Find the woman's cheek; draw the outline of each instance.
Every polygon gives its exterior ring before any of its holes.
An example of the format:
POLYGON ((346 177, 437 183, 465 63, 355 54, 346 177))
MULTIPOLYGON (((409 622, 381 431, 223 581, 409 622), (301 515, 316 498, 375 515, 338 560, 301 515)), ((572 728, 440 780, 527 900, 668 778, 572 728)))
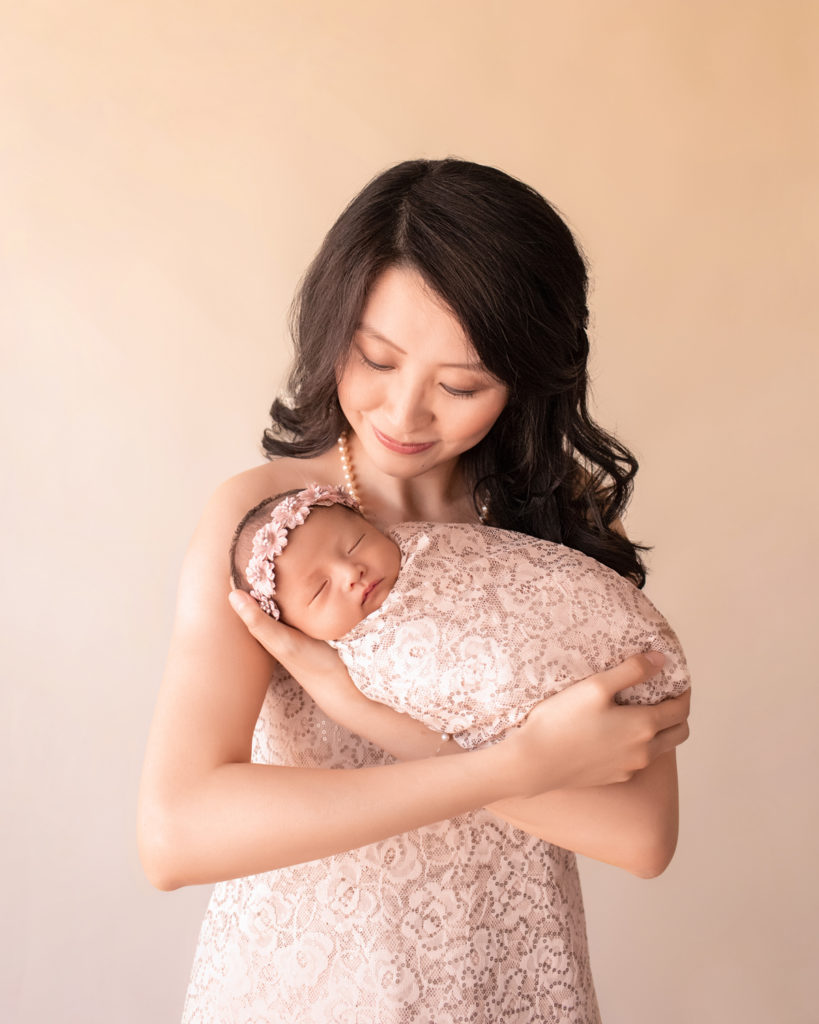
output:
POLYGON ((355 365, 351 359, 337 380, 337 389, 339 401, 343 409, 347 409, 353 412, 370 409, 376 406, 379 402, 380 387, 377 375, 367 372, 363 367, 355 365))
POLYGON ((485 400, 477 399, 452 399, 469 408, 465 410, 461 421, 463 433, 475 438, 474 444, 488 433, 502 411, 506 403, 506 396, 503 394, 493 395, 485 400))

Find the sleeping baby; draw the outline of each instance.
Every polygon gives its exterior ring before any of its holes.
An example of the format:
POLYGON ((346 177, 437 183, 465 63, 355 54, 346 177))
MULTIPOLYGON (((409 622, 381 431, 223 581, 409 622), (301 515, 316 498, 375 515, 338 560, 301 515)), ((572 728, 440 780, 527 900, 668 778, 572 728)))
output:
POLYGON ((690 683, 684 655, 673 630, 644 594, 628 580, 575 549, 519 533, 470 524, 404 523, 382 532, 361 516, 352 498, 342 489, 316 485, 264 501, 248 512, 237 528, 231 551, 233 585, 249 591, 267 613, 310 636, 330 642, 344 662, 355 685, 370 699, 385 704, 470 748, 498 739, 507 729, 520 723, 536 703, 577 681, 619 663, 632 654, 655 648, 667 656, 663 670, 650 680, 617 694, 618 703, 655 703, 683 692, 690 683))

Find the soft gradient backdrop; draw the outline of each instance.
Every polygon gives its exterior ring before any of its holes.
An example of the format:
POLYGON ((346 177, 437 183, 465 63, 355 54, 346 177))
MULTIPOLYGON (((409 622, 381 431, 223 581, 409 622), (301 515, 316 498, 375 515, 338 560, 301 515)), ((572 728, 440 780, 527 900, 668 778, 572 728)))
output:
POLYGON ((497 165, 535 185, 569 217, 592 263, 595 398, 599 417, 635 448, 643 464, 628 530, 653 546, 649 593, 676 624, 697 679, 693 738, 681 752, 683 823, 677 858, 662 878, 646 883, 599 864, 583 863, 593 961, 605 1024, 807 1024, 815 1019, 817 811, 814 791, 817 678, 815 651, 817 363, 817 4, 795 0, 576 0, 572 2, 449 0, 201 3, 34 0, 2 7, 0 38, 0 203, 4 569, 2 1018, 13 1022, 141 1023, 178 1020, 206 889, 156 893, 141 876, 133 824, 140 763, 170 628, 176 573, 201 506, 220 479, 260 460, 258 439, 288 360, 286 308, 300 274, 340 208, 371 175, 404 157, 456 155, 497 165))

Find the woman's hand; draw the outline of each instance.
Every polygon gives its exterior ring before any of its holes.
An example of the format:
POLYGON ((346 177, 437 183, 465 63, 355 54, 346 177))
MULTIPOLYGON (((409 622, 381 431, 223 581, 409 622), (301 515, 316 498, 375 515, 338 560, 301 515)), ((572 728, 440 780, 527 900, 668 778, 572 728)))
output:
POLYGON ((233 590, 229 595, 229 602, 251 634, 310 694, 319 705, 323 706, 320 698, 329 688, 331 684, 348 675, 335 651, 324 641, 314 639, 264 613, 255 600, 242 590, 233 590))
POLYGON ((631 657, 621 664, 577 683, 535 706, 521 727, 510 732, 503 742, 517 767, 521 786, 520 795, 531 796, 547 789, 574 789, 623 782, 687 739, 690 692, 651 706, 623 706, 614 703, 615 693, 644 681, 657 672, 665 659, 657 651, 631 657))
POLYGON ((324 641, 314 639, 266 615, 255 601, 243 591, 233 590, 229 597, 230 603, 252 635, 302 686, 326 715, 345 728, 369 740, 400 760, 411 760, 443 754, 462 753, 456 742, 442 742, 442 736, 406 715, 368 698, 355 687, 343 663, 334 650, 324 641))

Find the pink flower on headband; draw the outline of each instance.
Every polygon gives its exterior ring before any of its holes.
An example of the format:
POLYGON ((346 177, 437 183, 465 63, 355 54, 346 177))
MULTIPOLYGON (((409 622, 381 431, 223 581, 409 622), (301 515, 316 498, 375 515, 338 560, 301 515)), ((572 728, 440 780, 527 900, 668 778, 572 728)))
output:
POLYGON ((274 560, 282 552, 287 543, 289 531, 304 523, 312 508, 339 504, 357 511, 359 507, 354 500, 342 487, 328 487, 314 483, 294 495, 286 497, 274 507, 269 520, 255 533, 252 544, 252 555, 244 572, 251 589, 251 596, 255 598, 266 613, 278 620, 281 614, 274 600, 275 590, 274 560))

